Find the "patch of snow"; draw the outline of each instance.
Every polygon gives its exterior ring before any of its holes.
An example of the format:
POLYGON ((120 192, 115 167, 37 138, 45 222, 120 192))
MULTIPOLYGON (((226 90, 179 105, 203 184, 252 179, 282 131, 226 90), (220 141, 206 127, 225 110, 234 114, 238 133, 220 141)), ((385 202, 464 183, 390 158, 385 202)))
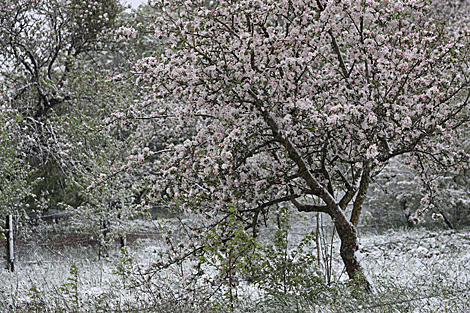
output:
POLYGON ((360 266, 363 270, 363 273, 366 279, 370 284, 371 292, 374 294, 378 293, 374 282, 368 270, 364 261, 364 257, 360 250, 356 250, 354 254, 360 266))
POLYGON ((429 257, 430 251, 430 250, 424 247, 421 246, 415 249, 411 250, 412 255, 420 258, 429 257))

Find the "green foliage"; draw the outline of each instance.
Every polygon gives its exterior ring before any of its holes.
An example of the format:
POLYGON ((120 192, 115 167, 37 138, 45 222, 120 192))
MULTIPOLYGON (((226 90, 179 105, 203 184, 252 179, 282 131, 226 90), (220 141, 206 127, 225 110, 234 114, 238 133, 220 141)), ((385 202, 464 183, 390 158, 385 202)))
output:
POLYGON ((67 278, 67 282, 62 284, 59 289, 63 292, 63 294, 69 298, 72 304, 71 308, 75 311, 79 308, 80 304, 79 289, 78 287, 79 283, 79 276, 78 267, 74 264, 72 265, 71 265, 69 273, 70 273, 70 277, 67 278))
POLYGON ((323 275, 318 269, 315 264, 316 260, 314 253, 315 234, 313 231, 305 236, 298 242, 289 239, 290 228, 289 223, 292 214, 286 206, 279 210, 277 217, 278 228, 275 232, 274 236, 260 245, 258 257, 255 261, 257 264, 253 277, 254 284, 268 295, 272 301, 278 301, 284 297, 287 301, 288 298, 292 299, 301 294, 306 297, 316 299, 319 303, 324 300, 319 296, 328 289, 323 275))
POLYGON ((267 306, 279 302, 296 303, 298 295, 311 298, 315 303, 321 303, 325 300, 323 295, 329 291, 323 275, 317 268, 315 263, 316 259, 314 255, 315 233, 311 232, 299 241, 291 239, 290 219, 292 214, 286 206, 280 209, 277 216, 277 229, 270 235, 257 239, 247 232, 234 207, 230 206, 225 219, 205 234, 204 248, 191 272, 186 280, 191 283, 191 290, 200 289, 209 285, 217 289, 207 300, 216 312, 236 311, 242 308, 249 310, 244 304, 253 300, 246 299, 245 288, 256 288, 263 296, 263 300, 267 306))
MULTIPOLYGON (((207 241, 204 247, 205 254, 199 258, 200 266, 208 267, 215 271, 215 276, 211 278, 213 284, 221 286, 222 296, 227 302, 232 311, 238 299, 237 288, 244 278, 244 274, 250 271, 256 260, 256 253, 255 255, 256 243, 255 239, 245 231, 243 223, 237 218, 235 209, 232 205, 229 210, 227 218, 215 228, 211 229, 207 234, 207 241)), ((213 303, 214 307, 218 307, 218 303, 213 303)))
POLYGON ((75 96, 73 102, 77 110, 56 111, 53 117, 55 123, 59 129, 63 130, 63 145, 69 148, 65 149, 68 154, 63 157, 64 165, 71 175, 67 177, 62 176, 66 181, 65 188, 57 199, 57 204, 60 209, 65 209, 72 214, 71 220, 74 226, 82 231, 95 233, 104 244, 111 242, 120 235, 124 234, 129 227, 126 223, 142 213, 143 209, 136 198, 141 191, 140 182, 140 173, 134 169, 138 164, 139 151, 133 150, 138 143, 143 143, 147 137, 128 123, 128 109, 133 102, 134 86, 126 81, 114 80, 100 77, 100 71, 82 64, 74 80, 70 84, 75 96), (83 99, 83 94, 88 97, 83 99))
POLYGON ((84 32, 89 35, 89 40, 94 40, 103 30, 112 28, 119 13, 122 12, 123 8, 119 1, 113 0, 85 1, 77 0, 73 0, 69 2, 68 11, 73 22, 71 24, 71 29, 77 33, 84 32))
POLYGON ((41 291, 40 291, 36 285, 37 284, 33 284, 29 290, 30 291, 26 294, 30 297, 31 301, 30 307, 31 306, 37 309, 42 309, 46 306, 46 302, 41 291))
POLYGON ((133 272, 134 266, 134 261, 133 263, 134 258, 133 254, 130 252, 128 247, 122 247, 119 256, 113 263, 114 266, 113 273, 122 276, 124 280, 125 279, 129 277, 130 277, 133 272))
POLYGON ((6 214, 13 214, 17 221, 23 218, 27 209, 26 199, 29 197, 35 198, 32 192, 32 187, 35 182, 30 180, 33 171, 25 161, 24 156, 21 152, 21 139, 18 134, 21 117, 4 107, 0 107, 0 215, 3 219, 6 214))

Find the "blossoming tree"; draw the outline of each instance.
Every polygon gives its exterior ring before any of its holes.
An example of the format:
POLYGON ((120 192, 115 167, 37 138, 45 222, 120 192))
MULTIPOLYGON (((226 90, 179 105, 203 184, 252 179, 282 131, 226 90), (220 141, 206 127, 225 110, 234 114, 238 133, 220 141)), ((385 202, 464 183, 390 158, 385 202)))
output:
POLYGON ((380 0, 285 0, 277 1, 255 0, 234 1, 220 0, 204 6, 197 1, 157 0, 155 4, 162 12, 155 22, 155 36, 164 43, 164 48, 136 64, 143 80, 154 88, 157 108, 150 116, 172 115, 182 127, 190 124, 196 133, 180 144, 175 144, 165 156, 166 161, 155 180, 155 196, 166 195, 187 212, 197 212, 209 217, 204 226, 189 228, 198 239, 189 243, 187 254, 197 250, 208 228, 228 236, 232 233, 219 227, 231 211, 255 238, 265 213, 279 204, 288 204, 303 212, 321 212, 330 216, 341 240, 340 253, 349 277, 368 284, 359 258, 357 232, 362 207, 371 179, 389 160, 402 155, 424 171, 442 166, 450 167, 467 162, 467 154, 452 147, 454 132, 467 121, 469 76, 468 59, 468 29, 461 29, 458 34, 448 35, 429 16, 425 1, 413 0, 388 1, 380 0))

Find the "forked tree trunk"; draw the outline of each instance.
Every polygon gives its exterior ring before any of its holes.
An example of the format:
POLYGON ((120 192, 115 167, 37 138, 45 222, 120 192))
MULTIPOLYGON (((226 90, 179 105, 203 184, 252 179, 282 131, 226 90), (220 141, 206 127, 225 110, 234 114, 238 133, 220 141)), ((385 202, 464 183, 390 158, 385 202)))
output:
POLYGON ((373 292, 374 290, 372 283, 368 277, 366 269, 364 268, 360 259, 359 247, 357 235, 356 227, 350 223, 344 224, 335 222, 335 226, 341 241, 340 253, 348 275, 351 280, 352 280, 369 292, 373 292))
POLYGON ((314 176, 300 153, 288 138, 284 138, 280 132, 277 124, 267 111, 260 108, 261 114, 272 131, 275 139, 286 149, 289 157, 298 167, 298 173, 305 181, 306 185, 313 193, 324 201, 325 205, 302 205, 295 200, 291 200, 299 211, 310 212, 320 212, 327 213, 333 220, 341 241, 341 249, 340 253, 346 268, 349 278, 356 281, 368 291, 373 292, 373 286, 360 262, 358 253, 359 247, 357 237, 356 225, 358 224, 363 202, 370 182, 370 168, 368 162, 363 162, 362 167, 360 184, 359 189, 356 194, 355 189, 347 186, 348 190, 339 203, 333 197, 334 192, 331 184, 327 187, 323 186, 314 176), (348 220, 344 212, 348 204, 354 197, 355 196, 351 221, 348 220))
MULTIPOLYGON (((334 222, 335 228, 341 241, 340 253, 348 275, 348 277, 369 292, 374 292, 373 284, 367 274, 367 272, 361 261, 362 256, 359 251, 359 247, 357 233, 357 229, 354 223, 348 220, 343 211, 339 206, 333 204, 329 210, 329 214, 334 222)), ((360 205, 360 203, 353 211, 354 220, 358 220, 360 205)))

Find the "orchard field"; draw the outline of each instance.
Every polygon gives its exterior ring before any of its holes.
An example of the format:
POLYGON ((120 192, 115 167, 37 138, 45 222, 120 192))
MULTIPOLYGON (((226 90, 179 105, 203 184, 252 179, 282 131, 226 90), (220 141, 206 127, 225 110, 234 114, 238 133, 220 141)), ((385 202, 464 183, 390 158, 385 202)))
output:
MULTIPOLYGON (((470 310, 470 236, 467 228, 459 231, 418 229, 390 229, 379 234, 365 231, 360 237, 363 260, 376 288, 375 293, 369 294, 348 285, 343 265, 338 259, 326 257, 329 250, 338 250, 338 240, 326 231, 320 239, 320 260, 314 259, 312 264, 300 264, 310 270, 298 273, 294 268, 299 256, 291 262, 292 268, 278 267, 279 273, 256 283, 242 278, 232 285, 236 298, 230 300, 227 292, 228 284, 209 294, 206 286, 198 286, 191 282, 184 286, 184 274, 176 267, 149 277, 144 274, 156 260, 158 252, 168 247, 157 237, 138 240, 121 252, 116 245, 110 249, 107 257, 98 259, 98 246, 68 245, 51 249, 40 241, 31 242, 22 248, 18 257, 16 271, 12 273, 4 269, 0 273, 2 284, 0 288, 0 309, 5 312, 215 312, 463 312, 470 310), (290 281, 288 288, 283 289, 282 268, 287 276, 297 273, 299 280, 290 281), (323 278, 308 286, 304 282, 312 281, 310 275, 323 278), (331 264, 329 283, 324 273, 331 264)), ((304 236, 298 230, 305 230, 300 219, 292 221, 289 230, 289 240, 292 244, 304 236)), ((140 231, 159 233, 160 228, 149 222, 140 224, 140 231)), ((285 264, 288 259, 284 253, 270 255, 274 263, 285 264)), ((316 244, 311 247, 316 252, 316 244)), ((215 271, 206 275, 216 275, 215 271)))
POLYGON ((151 0, 133 9, 120 0, 0 0, 0 227, 0 240, 9 243, 0 280, 0 311, 14 312, 469 312, 470 134, 470 1, 462 0, 151 0))

